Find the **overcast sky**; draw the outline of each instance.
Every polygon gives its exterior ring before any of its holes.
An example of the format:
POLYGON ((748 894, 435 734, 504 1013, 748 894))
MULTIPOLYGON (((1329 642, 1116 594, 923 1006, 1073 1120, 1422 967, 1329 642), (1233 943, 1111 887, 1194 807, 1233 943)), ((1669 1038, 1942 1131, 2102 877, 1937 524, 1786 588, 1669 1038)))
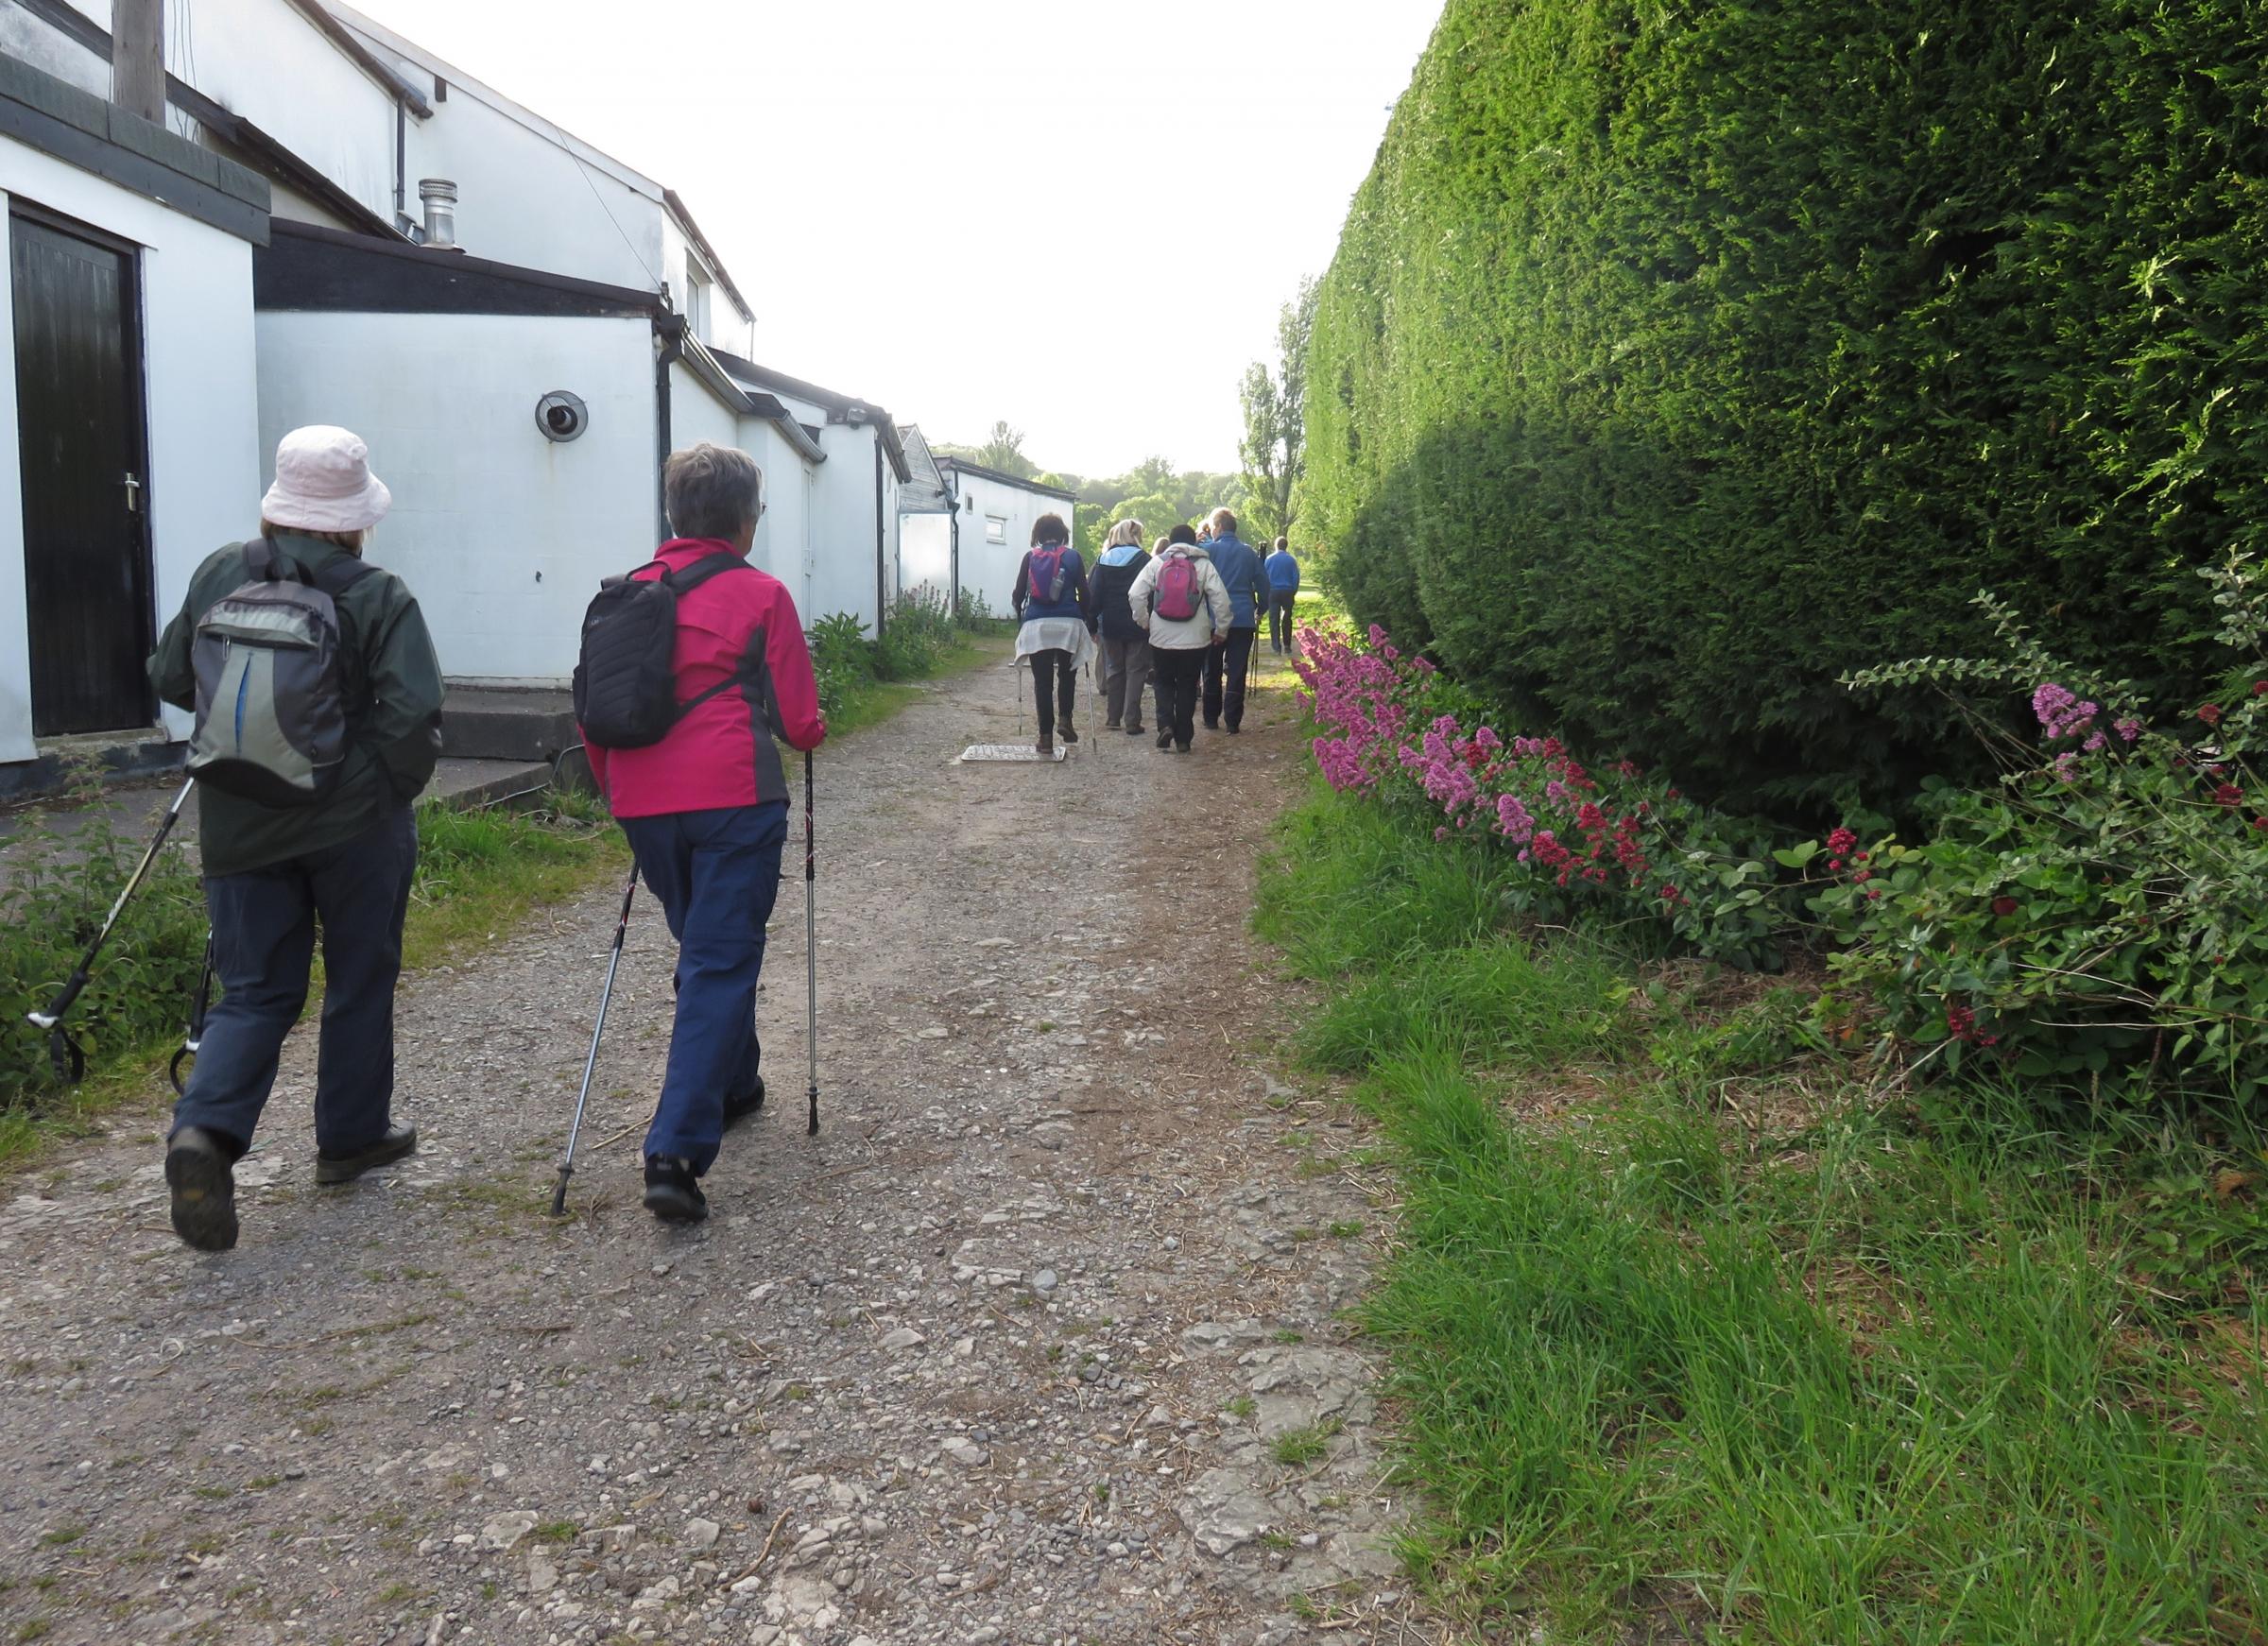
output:
POLYGON ((1139 6, 1086 0, 353 0, 358 9, 682 195, 757 312, 757 355, 765 364, 882 403, 937 438, 976 442, 998 417, 1027 432, 1026 452, 1044 468, 1111 475, 1156 453, 1185 468, 1233 470, 1239 426, 1235 384, 1247 362, 1271 353, 1275 315, 1302 274, 1318 273, 1439 9, 1438 0, 1371 0, 1338 8, 1303 0, 1153 0, 1139 6))

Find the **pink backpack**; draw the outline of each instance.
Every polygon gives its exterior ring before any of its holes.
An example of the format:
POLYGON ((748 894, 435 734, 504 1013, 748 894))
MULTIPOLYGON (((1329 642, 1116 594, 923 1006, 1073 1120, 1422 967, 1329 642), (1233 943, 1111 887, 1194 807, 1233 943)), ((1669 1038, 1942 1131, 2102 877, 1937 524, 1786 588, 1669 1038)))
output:
POLYGON ((1164 559, 1153 594, 1152 607, 1155 614, 1174 622, 1185 622, 1194 618, 1204 604, 1201 577, 1198 563, 1188 556, 1169 554, 1164 559))

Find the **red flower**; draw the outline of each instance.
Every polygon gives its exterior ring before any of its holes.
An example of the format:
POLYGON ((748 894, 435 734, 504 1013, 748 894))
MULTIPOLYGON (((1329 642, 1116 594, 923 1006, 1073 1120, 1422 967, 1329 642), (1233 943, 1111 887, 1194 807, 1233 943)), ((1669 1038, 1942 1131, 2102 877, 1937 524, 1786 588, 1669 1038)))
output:
POLYGON ((2243 792, 2239 786, 2225 782, 2218 785, 2213 793, 2213 799, 2222 806, 2232 809, 2241 803, 2243 798, 2243 792))
POLYGON ((2217 725, 2222 717, 2223 712, 2218 704, 2208 703, 2199 708, 2195 712, 2197 718, 2208 725, 2217 725))
POLYGON ((2268 680, 2255 681, 2251 689, 2254 696, 2268 694, 2268 680))
POLYGON ((2009 896, 2002 896, 1995 899, 1991 906, 1994 916, 2004 918, 2014 916, 2019 910, 2018 900, 2009 896))
POLYGON ((1826 844, 1830 855, 1839 858, 1850 856, 1858 846, 1858 838, 1853 831, 1847 827, 1838 827, 1830 833, 1826 844))

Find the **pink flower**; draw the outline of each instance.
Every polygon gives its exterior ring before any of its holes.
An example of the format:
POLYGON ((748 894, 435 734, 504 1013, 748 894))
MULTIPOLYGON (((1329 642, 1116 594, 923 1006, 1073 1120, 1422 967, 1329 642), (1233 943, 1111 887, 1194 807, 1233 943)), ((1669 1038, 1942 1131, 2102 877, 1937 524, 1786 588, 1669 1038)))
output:
POLYGON ((2036 687, 2032 701, 2036 715, 2049 739, 2053 740, 2075 734, 2089 728, 2099 711, 2099 705, 2079 700, 2067 689, 2056 683, 2048 682, 2036 687))
POLYGON ((2142 729, 2141 723, 2138 719, 2130 718, 2121 718, 2113 723, 2113 729, 2125 744, 2130 746, 2138 740, 2142 729))
POLYGON ((1848 857, 1854 852, 1858 844, 1858 838, 1854 831, 1846 826, 1840 826, 1830 832, 1827 841, 1827 849, 1831 856, 1838 858, 1848 857))

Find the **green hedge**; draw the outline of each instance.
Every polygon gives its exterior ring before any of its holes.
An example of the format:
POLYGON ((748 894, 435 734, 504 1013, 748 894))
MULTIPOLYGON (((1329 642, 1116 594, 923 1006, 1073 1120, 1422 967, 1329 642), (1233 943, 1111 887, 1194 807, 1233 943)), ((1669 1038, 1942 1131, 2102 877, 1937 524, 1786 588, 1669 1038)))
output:
POLYGON ((1936 699, 1863 700, 1833 686, 1838 674, 1889 658, 1984 649, 1971 594, 1986 586, 2037 615, 2056 647, 2171 698, 2193 689, 2210 623, 2195 568, 2229 546, 2268 548, 2268 11, 2254 0, 1803 0, 1729 5, 1583 0, 1452 0, 1353 207, 1321 294, 1310 364, 1302 534, 1323 552, 1358 617, 1381 622, 1588 745, 1671 764, 1690 786, 1735 805, 1789 812, 1899 798, 1918 775, 1966 760, 1936 699))

